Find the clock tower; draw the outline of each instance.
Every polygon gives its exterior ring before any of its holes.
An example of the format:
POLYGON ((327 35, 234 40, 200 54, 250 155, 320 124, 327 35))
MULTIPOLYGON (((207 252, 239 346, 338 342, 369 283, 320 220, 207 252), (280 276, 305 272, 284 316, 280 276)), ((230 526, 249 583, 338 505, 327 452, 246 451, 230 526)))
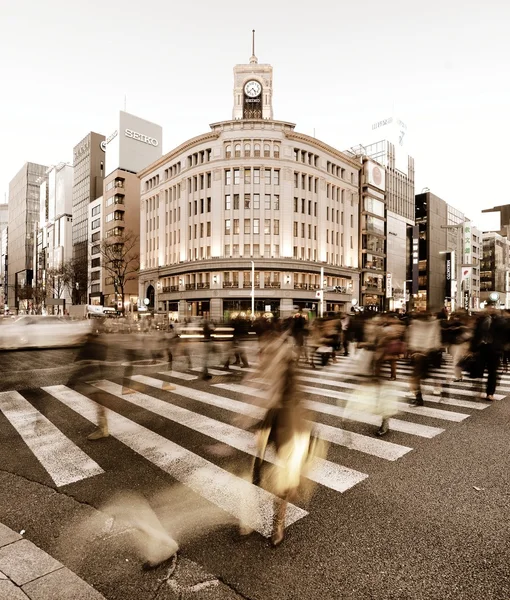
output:
POLYGON ((233 120, 248 119, 273 119, 272 98, 272 84, 273 70, 271 65, 265 64, 259 64, 255 52, 255 31, 253 31, 252 54, 249 64, 237 65, 234 68, 234 99, 233 120))

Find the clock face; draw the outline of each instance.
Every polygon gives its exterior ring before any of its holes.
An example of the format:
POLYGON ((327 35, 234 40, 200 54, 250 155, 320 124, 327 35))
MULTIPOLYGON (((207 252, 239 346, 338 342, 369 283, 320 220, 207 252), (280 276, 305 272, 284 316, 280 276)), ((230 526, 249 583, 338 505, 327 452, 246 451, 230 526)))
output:
POLYGON ((262 88, 261 84, 257 81, 255 80, 251 80, 246 83, 244 87, 244 91, 246 95, 247 96, 251 98, 255 98, 259 96, 261 94, 262 88))

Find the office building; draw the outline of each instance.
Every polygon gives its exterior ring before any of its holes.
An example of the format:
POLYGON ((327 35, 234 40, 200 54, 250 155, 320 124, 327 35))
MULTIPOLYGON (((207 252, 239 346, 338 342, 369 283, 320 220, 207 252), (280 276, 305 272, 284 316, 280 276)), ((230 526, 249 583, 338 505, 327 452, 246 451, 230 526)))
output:
POLYGON ((7 302, 7 249, 8 227, 8 203, 0 204, 0 313, 3 313, 7 302))
POLYGON ((162 128, 158 125, 120 110, 116 128, 105 141, 106 158, 106 176, 103 183, 103 193, 100 200, 89 204, 89 221, 90 225, 88 270, 90 279, 89 304, 100 304, 133 313, 138 308, 138 272, 140 252, 140 180, 135 173, 162 156, 162 128), (124 255, 127 268, 118 269, 105 255, 104 250, 105 241, 124 242, 127 247, 130 243, 133 239, 132 249, 124 255), (124 289, 124 298, 122 298, 122 287, 119 283, 119 276, 124 269, 127 273, 124 289))
POLYGON ((33 260, 36 242, 35 233, 40 211, 40 183, 46 176, 47 166, 27 162, 11 181, 9 186, 8 255, 7 265, 8 273, 8 306, 11 311, 27 312, 32 309, 33 260))
POLYGON ((89 283, 86 279, 88 254, 88 241, 89 235, 88 226, 90 202, 101 196, 103 192, 103 181, 105 173, 105 136, 90 131, 74 148, 73 153, 74 178, 73 184, 72 231, 73 259, 81 266, 76 271, 82 274, 74 291, 73 304, 83 304, 87 302, 89 283))
POLYGON ((324 286, 324 310, 350 310, 352 300, 359 301, 358 239, 360 159, 346 154, 312 137, 296 132, 294 124, 273 119, 272 98, 273 90, 272 67, 258 63, 254 53, 248 64, 234 66, 233 120, 211 124, 209 132, 186 141, 140 172, 141 186, 140 297, 155 310, 180 320, 199 315, 219 320, 237 315, 251 316, 252 292, 256 314, 289 315, 296 306, 313 315, 318 313, 321 291, 324 286))
POLYGON ((507 237, 503 236, 496 232, 485 232, 482 236, 482 242, 483 254, 481 262, 480 279, 480 304, 486 302, 492 294, 495 294, 496 301, 498 308, 510 308, 510 243, 507 237))

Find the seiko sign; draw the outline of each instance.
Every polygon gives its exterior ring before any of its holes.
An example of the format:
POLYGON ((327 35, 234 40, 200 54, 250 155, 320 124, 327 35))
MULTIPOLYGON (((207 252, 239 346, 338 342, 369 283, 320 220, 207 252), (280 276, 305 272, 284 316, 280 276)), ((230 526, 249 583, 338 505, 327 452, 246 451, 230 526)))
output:
POLYGON ((125 136, 142 142, 155 147, 159 146, 159 141, 154 138, 134 131, 130 129, 125 129, 125 136))

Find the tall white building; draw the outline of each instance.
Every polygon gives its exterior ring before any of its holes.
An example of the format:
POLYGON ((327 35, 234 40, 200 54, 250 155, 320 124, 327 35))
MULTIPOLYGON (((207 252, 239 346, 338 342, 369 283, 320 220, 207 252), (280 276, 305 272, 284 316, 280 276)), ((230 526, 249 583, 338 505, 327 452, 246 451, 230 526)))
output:
POLYGON ((294 124, 273 119, 272 99, 273 85, 271 65, 260 65, 253 54, 248 64, 234 66, 233 120, 211 124, 210 132, 188 140, 138 173, 141 180, 140 248, 141 260, 139 295, 157 312, 168 313, 181 320, 193 316, 206 316, 215 320, 251 313, 251 295, 254 290, 255 313, 290 314, 296 305, 313 314, 318 312, 318 293, 325 284, 325 310, 350 309, 352 298, 359 298, 358 238, 360 161, 312 137, 296 132, 294 124))

